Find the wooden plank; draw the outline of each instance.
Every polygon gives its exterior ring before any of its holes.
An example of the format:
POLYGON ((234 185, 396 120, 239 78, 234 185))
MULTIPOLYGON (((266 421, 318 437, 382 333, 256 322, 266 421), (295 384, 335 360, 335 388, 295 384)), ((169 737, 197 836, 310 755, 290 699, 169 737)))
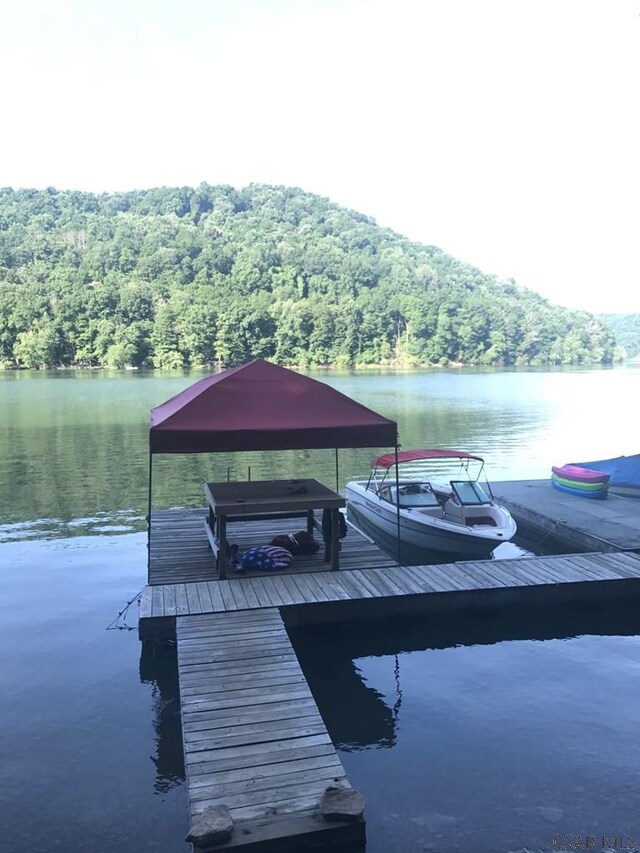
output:
POLYGON ((205 683, 209 680, 223 681, 229 677, 237 679, 238 684, 244 679, 250 680, 262 676, 266 677, 270 675, 280 676, 293 673, 298 674, 300 670, 298 660, 292 657, 287 662, 266 663, 249 662, 249 665, 239 666, 222 671, 218 668, 213 672, 204 670, 197 672, 186 666, 181 668, 180 677, 181 689, 189 688, 193 685, 205 683))
POLYGON ((175 616, 177 612, 176 604, 175 591, 174 585, 170 585, 163 587, 163 600, 164 614, 167 616, 175 616))
POLYGON ((142 619, 150 618, 152 615, 152 592, 150 586, 145 586, 141 591, 139 605, 139 618, 142 619))
POLYGON ((242 610, 250 607, 246 596, 244 592, 244 585, 238 578, 229 578, 227 582, 230 588, 237 607, 242 610))
MULTIPOLYGON (((246 745, 249 741, 252 745, 271 743, 275 741, 292 741, 291 727, 280 729, 270 729, 266 731, 260 731, 253 725, 249 734, 242 730, 220 736, 217 731, 211 736, 195 741, 190 741, 186 749, 189 754, 189 759, 194 760, 195 753, 202 752, 209 752, 223 748, 246 745)), ((306 725, 302 725, 296 722, 295 737, 309 737, 326 734, 326 730, 323 721, 319 719, 306 725)))
MULTIPOLYGON (((351 596, 348 591, 341 582, 342 572, 336 573, 332 572, 322 576, 322 586, 321 593, 325 596, 325 600, 339 601, 340 600, 350 600, 351 596)), ((319 587, 319 581, 315 583, 319 587)), ((308 576, 304 575, 305 581, 308 576)))
POLYGON ((236 581, 242 585, 242 591, 247 602, 247 607, 252 608, 259 608, 262 606, 251 583, 250 578, 238 578, 236 581))
POLYGON ((261 677, 257 674, 246 675, 242 678, 233 676, 230 672, 225 680, 214 676, 205 676, 200 679, 192 679, 188 685, 185 683, 181 685, 181 695, 187 704, 191 699, 199 700, 203 697, 210 699, 217 694, 221 694, 227 697, 233 696, 238 689, 242 691, 240 695, 244 697, 246 689, 263 690, 265 696, 269 696, 268 691, 274 688, 295 687, 306 684, 305 678, 300 671, 284 673, 261 677))
POLYGON ((448 592, 452 591, 453 587, 448 578, 443 579, 439 572, 433 570, 438 568, 429 564, 428 566, 408 566, 404 568, 410 573, 413 573, 416 577, 423 578, 426 583, 428 583, 435 592, 448 592))
POLYGON ((212 729, 190 733, 189 738, 185 738, 185 752, 196 750, 200 744, 211 744, 215 738, 222 742, 226 738, 243 737, 245 743, 250 741, 255 736, 263 740, 270 736, 274 739, 282 739, 283 732, 290 732, 292 725, 299 726, 301 730, 313 726, 322 726, 323 722, 318 712, 314 712, 302 717, 296 717, 293 724, 291 719, 265 720, 260 720, 256 723, 227 725, 212 729))
POLYGON ((304 602, 309 603, 316 603, 321 600, 311 588, 304 574, 289 575, 290 580, 295 584, 299 591, 299 594, 304 602))
MULTIPOLYGON (((283 771, 292 772, 330 767, 341 767, 340 762, 334 751, 325 755, 261 766, 259 771, 260 777, 266 780, 273 776, 281 775, 283 771)), ((231 770, 207 773, 203 777, 196 775, 190 784, 194 788, 218 784, 219 783, 248 780, 256 777, 256 768, 252 766, 231 770)))
POLYGON ((485 575, 494 588, 511 588, 521 586, 529 586, 536 583, 541 583, 546 584, 555 582, 554 578, 548 574, 539 573, 537 581, 532 579, 532 575, 528 566, 515 566, 511 564, 516 561, 510 561, 508 566, 500 566, 501 561, 481 561, 472 564, 477 570, 485 575))
POLYGON ((261 577, 254 577, 250 579, 258 597, 269 602, 269 606, 281 606, 283 603, 277 591, 272 584, 268 583, 269 578, 261 577))
POLYGON ((211 581, 206 583, 212 600, 213 607, 215 612, 222 611, 226 609, 220 590, 219 583, 218 581, 211 581))
POLYGON ((297 603, 290 592, 283 580, 283 578, 277 575, 270 575, 268 580, 271 585, 270 589, 274 587, 283 604, 286 605, 297 603))
POLYGON ((217 583, 223 602, 225 610, 236 610, 236 603, 228 580, 220 579, 217 583))
POLYGON ((152 617, 165 616, 164 607, 164 599, 162 587, 152 587, 152 617))
POLYGON ((281 582, 287 589, 294 603, 299 604, 308 602, 307 594, 303 593, 296 581, 296 579, 299 575, 288 574, 280 576, 281 582))
POLYGON ((176 602, 176 615, 187 615, 189 611, 186 587, 184 583, 174 585, 176 602))
POLYGON ((354 575, 353 571, 341 571, 339 578, 340 582, 347 591, 349 592, 351 599, 370 598, 377 597, 373 592, 354 575))
MULTIPOLYGON (((309 697, 291 702, 276 702, 258 707, 245 706, 234 710, 233 719, 239 724, 249 724, 272 720, 296 719, 298 715, 305 716, 317 709, 314 700, 309 697)), ((229 713, 225 711, 211 711, 183 721, 183 732, 186 741, 192 736, 198 736, 201 732, 229 725, 229 713)))
POLYGON ((304 575, 304 578, 306 583, 314 595, 317 597, 318 601, 328 601, 332 599, 325 589, 325 582, 327 586, 331 583, 335 581, 336 577, 335 573, 327 574, 326 576, 328 583, 325 580, 325 576, 321 576, 320 573, 312 573, 304 575))
POLYGON ((187 583, 186 588, 187 600, 189 613, 201 613, 202 609, 197 584, 193 583, 187 583))
POLYGON ((429 567, 427 566, 402 566, 400 570, 417 583, 423 593, 431 593, 438 592, 437 587, 433 584, 430 583, 427 576, 429 567))
POLYGON ((392 594, 389 586, 383 579, 378 577, 377 570, 366 570, 354 569, 351 573, 355 579, 360 580, 372 592, 374 597, 388 597, 392 594))
POLYGON ((502 570, 502 576, 507 578, 511 586, 517 585, 513 577, 522 579, 522 585, 532 586, 564 583, 568 580, 557 567, 541 565, 538 558, 532 558, 531 562, 528 558, 523 560, 523 564, 514 566, 510 565, 503 570, 498 565, 494 573, 500 573, 502 570))
POLYGON ((393 595, 400 595, 415 594, 418 586, 410 582, 407 576, 403 576, 400 570, 392 567, 378 569, 377 571, 387 582, 394 591, 393 595))
POLYGON ((448 563, 432 567, 431 568, 436 570, 442 578, 446 578, 452 586, 450 588, 461 591, 468 591, 476 588, 474 582, 469 578, 459 571, 455 564, 448 563))
POLYGON ((582 567, 588 572, 601 578, 606 577, 612 579, 626 577, 638 577, 638 573, 626 567, 612 555, 613 559, 609 560, 607 554, 588 555, 572 554, 571 561, 577 565, 582 567), (598 563, 598 569, 594 573, 594 562, 598 563))
MULTIPOLYGON (((330 775, 304 784, 295 784, 284 787, 273 788, 267 791, 259 790, 234 794, 230 810, 233 817, 235 810, 247 806, 262 804, 266 806, 279 808, 282 802, 288 800, 296 800, 306 795, 318 802, 334 775, 330 775)), ((195 796, 192 796, 192 801, 206 803, 207 807, 211 805, 220 805, 225 803, 225 796, 220 796, 213 790, 206 791, 198 788, 195 796)), ((335 775, 339 778, 344 778, 344 773, 335 775)))
POLYGON ((456 567, 462 575, 466 575, 473 584, 475 588, 482 589, 490 589, 498 587, 504 587, 508 586, 507 580, 496 580, 489 572, 484 570, 482 563, 474 563, 466 561, 462 563, 456 563, 456 567))
POLYGON ((321 795, 326 787, 333 782, 343 781, 347 776, 340 765, 327 765, 304 771, 293 771, 267 777, 256 776, 254 779, 223 783, 218 782, 210 787, 202 786, 192 788, 192 802, 214 799, 221 802, 229 797, 236 808, 261 803, 269 805, 282 799, 293 799, 306 790, 319 790, 321 795))
POLYGON ((404 572, 403 567, 395 566, 390 566, 379 569, 389 580, 389 582, 399 587, 402 595, 409 595, 424 594, 424 589, 420 587, 414 579, 404 572))
POLYGON ((286 762, 326 755, 336 755, 335 748, 329 741, 315 746, 293 747, 280 751, 276 757, 273 753, 255 752, 239 755, 235 753, 230 756, 222 758, 217 754, 214 761, 195 763, 189 766, 189 779, 196 775, 205 775, 213 772, 252 767, 256 773, 263 771, 258 769, 267 766, 271 766, 275 763, 274 758, 278 758, 278 762, 286 762))
POLYGON ((273 603, 263 583, 261 578, 255 577, 250 578, 246 578, 246 583, 250 585, 261 608, 267 607, 271 607, 273 603))
POLYGON ((534 565, 530 567, 533 572, 542 573, 553 574, 562 582, 584 582, 588 575, 584 572, 568 563, 560 561, 556 559, 537 558, 534 565))

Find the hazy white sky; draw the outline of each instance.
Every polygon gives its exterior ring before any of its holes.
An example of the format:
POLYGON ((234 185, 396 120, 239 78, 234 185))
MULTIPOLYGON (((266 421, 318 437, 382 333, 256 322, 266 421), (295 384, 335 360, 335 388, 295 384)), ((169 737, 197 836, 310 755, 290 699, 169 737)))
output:
POLYGON ((638 241, 640 234, 640 0, 58 0, 5 0, 0 7, 0 63, 2 126, 0 137, 0 186, 114 191, 155 186, 259 182, 299 186, 374 217, 379 222, 415 240, 433 244, 489 273, 512 278, 563 305, 595 311, 640 311, 638 241))

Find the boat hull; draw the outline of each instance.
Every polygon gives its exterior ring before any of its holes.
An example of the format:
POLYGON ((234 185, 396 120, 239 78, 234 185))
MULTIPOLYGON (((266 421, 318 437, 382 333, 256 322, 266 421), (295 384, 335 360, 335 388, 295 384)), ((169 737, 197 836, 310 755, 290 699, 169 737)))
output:
MULTIPOLYGON (((515 523, 509 514, 504 511, 508 523, 503 529, 490 528, 480 529, 429 517, 413 511, 400 509, 400 560, 414 562, 427 561, 441 555, 460 557, 486 557, 503 542, 511 540, 517 531, 515 523)), ((398 515, 396 506, 380 499, 360 483, 348 483, 346 487, 347 518, 369 535, 391 555, 398 559, 398 515)))

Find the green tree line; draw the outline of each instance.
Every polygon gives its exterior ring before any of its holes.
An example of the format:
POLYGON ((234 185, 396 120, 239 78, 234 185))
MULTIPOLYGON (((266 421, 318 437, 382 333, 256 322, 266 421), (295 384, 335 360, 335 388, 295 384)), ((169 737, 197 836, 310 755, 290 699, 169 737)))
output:
POLYGON ((7 367, 91 366, 175 368, 215 364, 228 367, 261 356, 293 367, 452 364, 489 365, 611 363, 616 340, 610 328, 592 315, 561 308, 510 280, 499 280, 453 258, 433 246, 414 243, 365 216, 297 188, 251 185, 243 189, 203 184, 196 188, 166 188, 101 195, 75 191, 0 189, 0 365, 7 367))
POLYGON ((622 356, 628 358, 638 358, 640 355, 640 313, 617 313, 613 314, 602 314, 597 317, 614 331, 622 356))

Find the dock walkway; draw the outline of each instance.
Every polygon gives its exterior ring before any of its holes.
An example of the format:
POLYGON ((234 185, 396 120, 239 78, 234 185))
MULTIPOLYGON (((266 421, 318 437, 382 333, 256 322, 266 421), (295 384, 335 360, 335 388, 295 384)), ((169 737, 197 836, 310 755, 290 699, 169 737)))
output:
POLYGON ((329 835, 331 845, 364 843, 364 821, 329 823, 313 814, 324 789, 333 782, 348 786, 346 776, 305 679, 277 608, 178 618, 176 628, 183 733, 190 813, 193 822, 208 806, 226 804, 235 822, 231 841, 215 849, 267 850, 272 843, 278 851, 303 849, 304 845, 320 846, 329 835))
POLYGON ((478 602, 490 593, 494 602, 532 600, 542 594, 550 600, 559 598, 562 592, 577 598, 604 595, 611 591, 608 587, 614 582, 616 592, 621 595, 630 587, 640 591, 640 555, 627 552, 521 558, 508 560, 469 562, 422 566, 392 566, 375 569, 248 577, 240 576, 229 580, 147 586, 143 589, 140 604, 140 630, 142 635, 159 620, 180 616, 286 607, 285 616, 296 606, 325 605, 323 612, 327 621, 332 621, 328 603, 367 605, 365 614, 370 618, 428 611, 431 599, 436 607, 447 603, 463 606, 478 602))

